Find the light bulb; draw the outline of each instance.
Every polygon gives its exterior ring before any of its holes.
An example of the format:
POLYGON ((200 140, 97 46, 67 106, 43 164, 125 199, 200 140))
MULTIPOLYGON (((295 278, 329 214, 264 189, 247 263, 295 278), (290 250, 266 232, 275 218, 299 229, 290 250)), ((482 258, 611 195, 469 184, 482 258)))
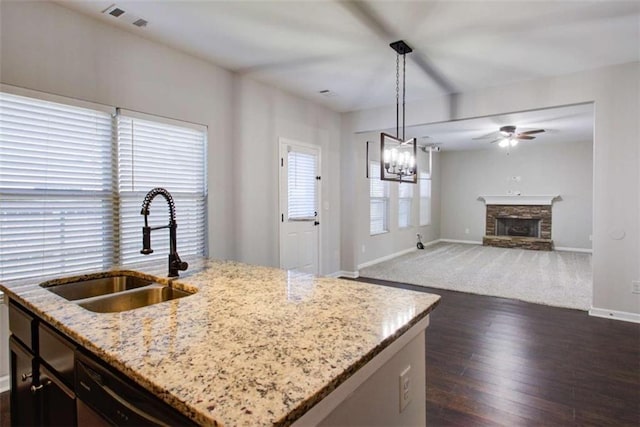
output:
POLYGON ((505 148, 503 147, 507 147, 509 144, 509 140, 505 138, 506 139, 502 139, 499 143, 499 146, 505 148))
POLYGON ((513 147, 517 145, 518 144, 518 140, 514 138, 510 139, 510 145, 513 147))
POLYGON ((398 150, 395 148, 394 147, 391 151, 391 161, 395 164, 397 163, 398 157, 398 150))
POLYGON ((390 162, 391 154, 389 149, 385 149, 383 155, 383 160, 385 164, 388 164, 390 162))

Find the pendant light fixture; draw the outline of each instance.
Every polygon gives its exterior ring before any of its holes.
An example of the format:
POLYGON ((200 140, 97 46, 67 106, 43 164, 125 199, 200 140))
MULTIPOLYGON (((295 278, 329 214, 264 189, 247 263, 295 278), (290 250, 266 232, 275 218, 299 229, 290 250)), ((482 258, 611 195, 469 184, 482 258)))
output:
POLYGON ((406 84, 406 54, 411 53, 412 50, 404 41, 400 40, 390 44, 396 53, 396 136, 385 133, 381 133, 381 143, 380 148, 381 164, 381 170, 380 177, 383 180, 410 183, 417 183, 417 164, 416 159, 417 149, 417 142, 416 138, 405 139, 405 106, 406 84), (400 57, 402 57, 402 133, 400 133, 400 57))

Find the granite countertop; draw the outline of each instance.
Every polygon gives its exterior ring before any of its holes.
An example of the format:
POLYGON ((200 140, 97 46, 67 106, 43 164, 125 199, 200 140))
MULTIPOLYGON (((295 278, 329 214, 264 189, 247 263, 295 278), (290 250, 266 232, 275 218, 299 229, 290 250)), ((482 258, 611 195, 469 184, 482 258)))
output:
POLYGON ((159 283, 172 283, 175 287, 198 291, 194 295, 121 313, 93 313, 38 286, 41 281, 5 283, 0 288, 77 342, 198 423, 204 425, 288 425, 297 419, 432 310, 438 303, 440 296, 338 279, 320 278, 294 272, 233 262, 202 259, 173 281, 166 278, 166 264, 125 269, 157 276, 159 283))

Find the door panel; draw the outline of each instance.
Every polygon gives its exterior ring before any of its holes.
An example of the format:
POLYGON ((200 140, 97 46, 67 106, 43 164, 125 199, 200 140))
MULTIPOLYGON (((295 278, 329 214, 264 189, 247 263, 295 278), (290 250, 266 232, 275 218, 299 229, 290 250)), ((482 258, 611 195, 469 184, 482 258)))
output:
POLYGON ((34 372, 34 356, 25 348, 12 336, 9 340, 11 372, 11 390, 10 394, 11 416, 11 424, 17 426, 34 426, 39 424, 36 415, 36 397, 31 391, 34 372))
POLYGON ((280 202, 281 218, 280 231, 280 267, 289 270, 296 270, 316 275, 319 275, 319 229, 320 181, 319 177, 320 163, 320 148, 297 142, 281 139, 280 150, 280 202))

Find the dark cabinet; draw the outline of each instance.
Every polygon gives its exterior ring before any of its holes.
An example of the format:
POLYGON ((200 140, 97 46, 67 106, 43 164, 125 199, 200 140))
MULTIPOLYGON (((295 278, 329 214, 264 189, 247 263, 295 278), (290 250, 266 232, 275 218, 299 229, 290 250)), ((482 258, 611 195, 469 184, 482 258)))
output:
POLYGON ((72 426, 76 425, 76 401, 74 392, 61 381, 60 381, 56 375, 43 366, 40 366, 39 372, 41 389, 39 391, 39 405, 41 417, 41 425, 46 426, 72 426))
POLYGON ((35 415, 36 411, 36 401, 35 394, 30 390, 33 382, 33 365, 35 361, 34 357, 28 349, 17 341, 14 337, 10 337, 9 343, 10 353, 11 377, 11 391, 10 395, 11 405, 11 419, 12 425, 21 426, 33 426, 38 425, 38 421, 35 415))
POLYGON ((11 424, 17 426, 76 426, 76 399, 73 387, 74 345, 12 300, 9 305, 10 330, 12 334, 10 338, 11 364, 11 424))

